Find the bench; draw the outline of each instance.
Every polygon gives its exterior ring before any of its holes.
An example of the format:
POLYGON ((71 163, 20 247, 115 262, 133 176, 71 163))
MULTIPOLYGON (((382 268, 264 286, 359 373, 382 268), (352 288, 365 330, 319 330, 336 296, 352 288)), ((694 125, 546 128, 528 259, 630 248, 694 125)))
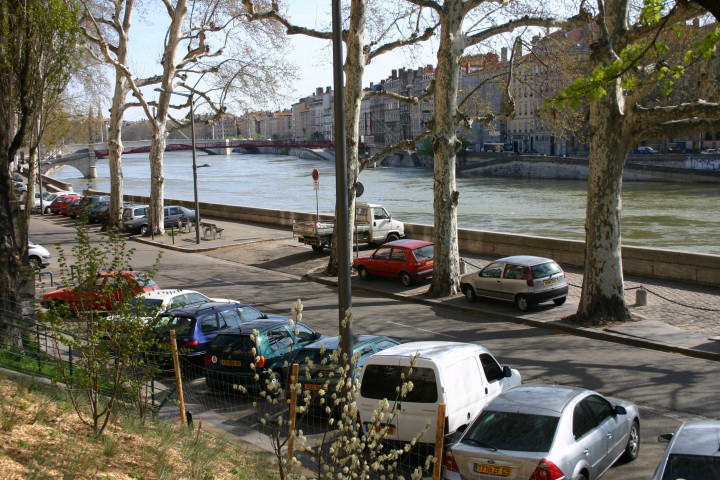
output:
POLYGON ((188 217, 179 217, 178 220, 178 231, 181 232, 187 231, 187 233, 190 233, 194 225, 194 221, 192 220, 188 217))
POLYGON ((220 228, 216 225, 211 223, 201 222, 200 225, 203 231, 203 237, 207 240, 211 235, 213 240, 214 240, 218 237, 222 238, 222 233, 224 229, 220 228))

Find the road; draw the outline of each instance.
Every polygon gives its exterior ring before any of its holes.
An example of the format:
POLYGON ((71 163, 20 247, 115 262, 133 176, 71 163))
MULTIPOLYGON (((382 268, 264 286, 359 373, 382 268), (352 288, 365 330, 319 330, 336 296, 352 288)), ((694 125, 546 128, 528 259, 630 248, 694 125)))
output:
MULTIPOLYGON (((718 418, 720 409, 720 379, 717 362, 685 357, 558 333, 548 330, 507 323, 448 309, 398 301, 356 291, 353 295, 354 332, 395 336, 413 340, 447 340, 479 343, 488 348, 502 364, 519 369, 525 383, 554 383, 585 387, 638 403, 641 413, 641 453, 636 462, 615 466, 603 478, 611 480, 650 478, 666 446, 657 442, 657 435, 672 431, 684 420, 700 418, 718 418)), ((156 282, 163 288, 192 288, 214 297, 235 298, 257 306, 266 312, 289 315, 291 306, 299 298, 304 304, 303 321, 313 329, 330 334, 337 331, 338 318, 336 288, 300 280, 296 275, 253 267, 243 263, 263 263, 263 259, 249 262, 246 254, 234 254, 229 250, 207 254, 191 254, 165 250, 156 282)), ((55 257, 51 244, 71 245, 75 236, 70 222, 54 218, 32 221, 30 239, 49 248, 55 257)), ((150 268, 160 250, 155 246, 129 242, 136 250, 132 267, 141 270, 150 268)), ((308 246, 297 249, 298 264, 313 258, 308 246)), ((54 258, 52 270, 58 266, 54 258)))

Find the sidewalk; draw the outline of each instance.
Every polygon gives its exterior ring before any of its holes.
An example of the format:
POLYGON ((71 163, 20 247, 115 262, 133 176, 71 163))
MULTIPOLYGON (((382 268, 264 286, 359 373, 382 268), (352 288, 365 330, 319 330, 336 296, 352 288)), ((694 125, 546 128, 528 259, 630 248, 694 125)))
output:
MULTIPOLYGON (((580 269, 566 268, 566 276, 570 289, 567 302, 559 307, 548 304, 539 305, 529 312, 521 313, 510 303, 483 301, 470 303, 461 296, 443 299, 428 299, 423 296, 429 285, 426 281, 409 290, 397 281, 380 279, 362 283, 353 275, 353 289, 404 300, 434 305, 478 315, 619 343, 720 361, 720 290, 716 287, 636 277, 625 278, 626 299, 638 321, 606 328, 580 328, 561 322, 561 319, 575 313, 581 293, 582 273, 580 269), (641 285, 647 292, 647 306, 636 306, 636 294, 641 285)), ((156 245, 174 250, 219 256, 236 262, 288 273, 307 280, 330 285, 337 285, 337 278, 322 276, 322 271, 327 261, 327 255, 317 255, 309 247, 294 241, 290 228, 220 219, 206 218, 206 222, 211 222, 223 229, 222 236, 204 238, 201 229, 198 245, 195 231, 153 238, 131 237, 134 241, 156 245)), ((470 272, 487 264, 492 258, 460 253, 470 272)))

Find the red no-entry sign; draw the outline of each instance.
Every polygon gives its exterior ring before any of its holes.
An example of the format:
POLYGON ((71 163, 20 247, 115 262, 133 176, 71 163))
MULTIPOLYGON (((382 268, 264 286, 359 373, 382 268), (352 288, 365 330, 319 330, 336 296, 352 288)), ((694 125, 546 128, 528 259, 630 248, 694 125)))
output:
POLYGON ((312 178, 315 182, 316 181, 319 179, 319 173, 317 169, 313 169, 312 174, 312 178))

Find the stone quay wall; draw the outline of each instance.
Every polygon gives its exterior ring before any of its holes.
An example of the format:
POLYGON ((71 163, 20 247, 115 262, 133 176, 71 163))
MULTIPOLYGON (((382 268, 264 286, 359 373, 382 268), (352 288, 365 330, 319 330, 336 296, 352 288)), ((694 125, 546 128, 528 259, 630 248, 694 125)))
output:
MULTIPOLYGON (((622 251, 623 267, 625 274, 645 276, 664 279, 715 285, 720 286, 720 255, 700 254, 673 250, 628 246, 623 246, 622 251)), ((580 267, 584 267, 584 242, 580 241, 466 229, 458 229, 459 247, 462 252, 499 257, 517 254, 537 255, 555 259, 562 265, 580 267)), ((291 228, 294 221, 314 221, 317 216, 313 213, 308 213, 200 202, 201 216, 214 217, 221 219, 275 225, 291 228)), ((405 232, 408 237, 432 241, 434 228, 428 225, 405 223, 405 232)), ((147 205, 149 198, 145 196, 125 195, 126 201, 147 205)), ((166 205, 178 204, 194 210, 194 202, 170 199, 166 199, 166 205)), ((334 217, 326 215, 320 215, 321 221, 331 221, 334 217)), ((99 195, 103 192, 91 192, 99 195)))

